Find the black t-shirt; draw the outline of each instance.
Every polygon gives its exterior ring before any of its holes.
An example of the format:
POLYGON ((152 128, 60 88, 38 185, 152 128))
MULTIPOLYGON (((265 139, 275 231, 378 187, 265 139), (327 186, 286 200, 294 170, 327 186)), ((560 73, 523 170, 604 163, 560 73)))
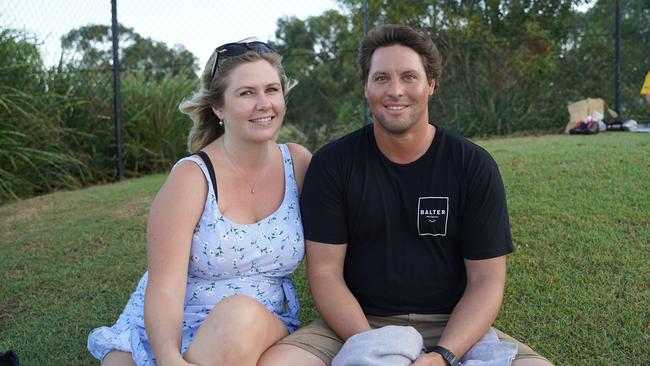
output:
POLYGON ((301 197, 301 207, 305 239, 330 244, 348 244, 344 267, 345 282, 367 315, 389 315, 413 313, 434 314, 450 314, 465 290, 466 276, 463 258, 473 260, 493 258, 513 251, 504 188, 496 163, 484 149, 439 127, 431 145, 423 156, 410 164, 397 164, 387 159, 376 144, 371 124, 321 148, 313 157, 307 172, 301 197))

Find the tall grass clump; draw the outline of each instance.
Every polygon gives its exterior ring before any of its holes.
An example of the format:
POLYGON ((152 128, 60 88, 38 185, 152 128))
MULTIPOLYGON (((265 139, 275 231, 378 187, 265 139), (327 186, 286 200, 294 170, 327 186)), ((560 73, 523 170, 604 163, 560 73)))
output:
POLYGON ((63 188, 78 187, 85 183, 88 176, 88 171, 82 162, 74 156, 66 153, 65 142, 67 132, 57 112, 66 105, 65 99, 48 92, 45 73, 40 55, 34 41, 22 34, 11 30, 0 30, 0 196, 0 202, 9 199, 27 196, 63 188))
MULTIPOLYGON (((84 68, 74 63, 61 60, 59 65, 46 69, 38 52, 37 41, 13 30, 0 30, 0 128, 0 203, 56 190, 73 188, 115 180, 116 154, 115 127, 113 113, 112 71, 109 63, 96 68, 84 68)), ((121 111, 124 169, 126 177, 167 171, 173 162, 184 154, 186 137, 191 121, 176 108, 179 102, 192 91, 196 83, 192 72, 158 72, 154 75, 145 69, 121 73, 122 105, 121 111)))

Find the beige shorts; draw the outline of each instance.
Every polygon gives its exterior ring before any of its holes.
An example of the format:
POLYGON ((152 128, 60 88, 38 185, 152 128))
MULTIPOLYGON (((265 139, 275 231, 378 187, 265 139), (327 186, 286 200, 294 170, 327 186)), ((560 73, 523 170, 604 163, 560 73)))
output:
MULTIPOLYGON (((343 345, 342 340, 320 319, 318 319, 281 340, 277 343, 296 346, 315 355, 324 361, 326 365, 330 365, 333 359, 343 345)), ((372 329, 390 325, 414 326, 422 336, 425 347, 429 348, 437 344, 449 318, 449 315, 427 314, 409 314, 384 317, 374 316, 366 316, 372 329)), ((534 358, 546 359, 538 354, 528 346, 500 331, 495 329, 500 340, 518 344, 518 352, 515 359, 534 358)))

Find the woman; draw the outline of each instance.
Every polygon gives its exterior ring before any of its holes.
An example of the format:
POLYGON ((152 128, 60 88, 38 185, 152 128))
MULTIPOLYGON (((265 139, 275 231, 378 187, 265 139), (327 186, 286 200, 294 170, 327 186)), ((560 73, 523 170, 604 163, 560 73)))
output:
POLYGON ((273 141, 285 113, 285 95, 293 86, 282 71, 280 55, 263 42, 239 42, 222 45, 216 49, 202 73, 200 90, 190 99, 181 103, 180 109, 195 121, 189 137, 189 151, 199 154, 178 161, 152 203, 147 228, 148 269, 115 326, 96 328, 89 336, 88 349, 105 365, 255 365, 259 357, 267 348, 299 326, 297 297, 290 275, 303 257, 304 245, 299 207, 299 192, 311 155, 304 147, 294 144, 278 145, 273 141))

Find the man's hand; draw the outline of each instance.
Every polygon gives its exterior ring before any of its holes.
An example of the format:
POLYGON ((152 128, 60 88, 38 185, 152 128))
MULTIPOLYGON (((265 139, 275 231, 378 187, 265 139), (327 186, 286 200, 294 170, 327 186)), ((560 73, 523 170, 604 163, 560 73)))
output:
POLYGON ((429 353, 426 353, 419 356, 411 366, 447 366, 447 364, 440 354, 433 352, 429 353))

